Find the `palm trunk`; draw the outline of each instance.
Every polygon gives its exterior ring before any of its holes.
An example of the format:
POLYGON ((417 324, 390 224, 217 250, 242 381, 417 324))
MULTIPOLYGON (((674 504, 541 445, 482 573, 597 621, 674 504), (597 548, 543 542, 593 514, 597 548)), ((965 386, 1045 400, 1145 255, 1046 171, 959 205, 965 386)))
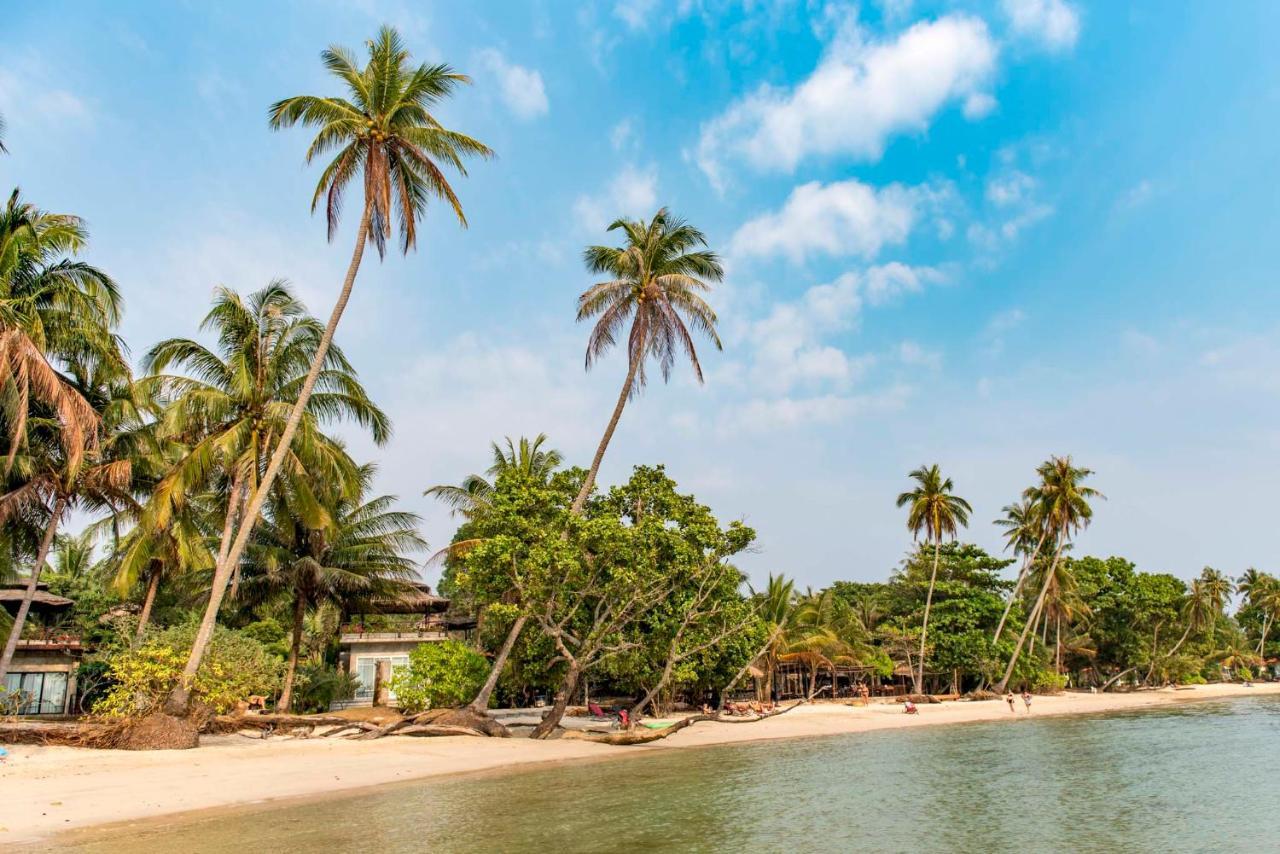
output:
POLYGON ((55 499, 52 513, 39 547, 35 563, 33 567, 18 610, 8 636, 3 652, 0 656, 0 691, 4 690, 4 681, 8 673, 27 617, 39 583, 39 579, 55 537, 61 514, 67 505, 63 498, 55 499))
POLYGON ((914 680, 915 684, 915 693, 922 693, 926 653, 927 630, 932 598, 934 591, 939 562, 940 546, 940 536, 935 536, 935 553, 922 624, 918 674, 914 680))
POLYGON ((278 711, 289 712, 291 708, 293 686, 299 657, 304 624, 305 610, 305 601, 300 592, 295 592, 291 644, 289 656, 281 694, 277 704, 278 711))
POLYGON ((1258 655, 1263 657, 1264 653, 1266 639, 1273 617, 1269 615, 1264 615, 1264 619, 1262 627, 1260 641, 1257 650, 1258 655))
POLYGON ((1055 640, 1056 652, 1056 672, 1060 675, 1062 672, 1062 655, 1061 632, 1061 615, 1059 614, 1056 618, 1055 624, 1056 628, 1056 636, 1055 640))
POLYGON ((641 354, 630 359, 628 373, 614 410, 596 452, 590 469, 571 508, 572 515, 579 515, 593 487, 606 450, 619 421, 626 403, 631 394, 636 375, 643 355, 641 354))
POLYGON ((153 567, 148 579, 147 589, 141 611, 135 637, 135 644, 141 641, 149 622, 160 579, 160 572, 158 568, 153 567))
POLYGON ((1029 573, 1041 549, 1048 532, 1042 534, 1032 554, 1028 559, 1020 573, 1014 588, 1009 597, 993 637, 993 644, 998 641, 1013 605, 1016 600, 1029 573))
POLYGON ((482 687, 468 708, 483 715, 488 708, 491 696, 516 642, 522 631, 528 619, 527 615, 522 613, 514 621, 503 644, 491 665, 489 673, 482 687))
POLYGON ((191 685, 211 639, 217 616, 233 566, 238 562, 268 494, 278 474, 303 415, 319 373, 322 369, 337 326, 350 297, 360 265, 369 230, 372 210, 370 202, 366 200, 352 256, 344 282, 297 399, 263 476, 252 496, 241 520, 237 534, 229 550, 216 567, 210 601, 197 634, 183 675, 166 703, 166 712, 183 717, 189 710, 191 685))
POLYGON ((1004 693, 1028 636, 1037 622, 1047 594, 1052 582, 1054 572, 1059 561, 1062 548, 1061 540, 1054 554, 1053 560, 1048 570, 1043 584, 1032 611, 1028 618, 1003 677, 996 689, 997 693, 1004 693))
MULTIPOLYGON (((766 653, 781 634, 785 626, 780 625, 775 627, 765 642, 755 655, 744 664, 730 682, 722 689, 717 713, 722 713, 728 695, 748 672, 753 663, 766 653)), ((773 668, 771 661, 767 668, 768 684, 771 694, 770 699, 772 699, 772 688, 773 668)))
POLYGON ((581 672, 576 662, 571 662, 560 689, 557 693, 552 708, 532 732, 529 738, 538 739, 545 739, 556 729, 563 717, 570 699, 576 691, 581 672))

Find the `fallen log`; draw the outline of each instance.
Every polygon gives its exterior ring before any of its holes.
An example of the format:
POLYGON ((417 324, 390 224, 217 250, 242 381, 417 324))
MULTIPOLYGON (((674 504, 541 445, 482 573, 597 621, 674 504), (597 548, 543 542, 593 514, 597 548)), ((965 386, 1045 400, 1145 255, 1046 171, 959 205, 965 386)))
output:
POLYGON ((452 725, 434 724, 411 724, 395 731, 394 734, 398 736, 440 737, 445 736, 463 736, 486 737, 484 733, 468 727, 452 725))
POLYGON ((582 740, 606 744, 623 746, 649 743, 666 738, 678 731, 701 721, 716 720, 716 714, 698 714, 689 716, 661 729, 634 728, 601 735, 597 735, 582 731, 565 729, 561 731, 557 737, 573 740, 582 740))

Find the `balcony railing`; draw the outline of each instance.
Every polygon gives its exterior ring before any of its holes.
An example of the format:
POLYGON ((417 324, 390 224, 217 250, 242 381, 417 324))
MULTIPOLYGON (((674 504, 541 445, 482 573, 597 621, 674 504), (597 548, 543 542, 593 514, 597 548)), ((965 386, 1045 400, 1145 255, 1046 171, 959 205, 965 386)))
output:
POLYGON ((449 635, 444 624, 404 630, 390 631, 368 631, 362 630, 357 626, 344 627, 341 636, 341 643, 380 642, 406 640, 428 641, 448 639, 449 635))

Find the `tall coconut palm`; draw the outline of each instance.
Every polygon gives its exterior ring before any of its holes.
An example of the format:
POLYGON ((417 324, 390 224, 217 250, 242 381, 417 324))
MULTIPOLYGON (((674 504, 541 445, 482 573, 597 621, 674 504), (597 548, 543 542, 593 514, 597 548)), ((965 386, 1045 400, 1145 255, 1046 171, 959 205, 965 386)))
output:
MULTIPOLYGON (((214 578, 215 597, 225 587, 242 554, 271 487, 281 469, 321 371, 336 329, 351 295, 366 243, 372 243, 382 257, 394 220, 398 218, 403 253, 416 246, 417 223, 433 197, 446 200, 463 226, 467 224, 460 204, 437 160, 465 175, 463 157, 490 157, 492 150, 478 141, 444 127, 430 111, 469 79, 443 64, 414 66, 396 30, 386 26, 367 45, 370 60, 361 70, 353 54, 337 45, 321 52, 323 64, 345 85, 347 97, 294 96, 271 106, 268 120, 274 130, 299 124, 319 129, 307 153, 307 161, 337 150, 336 156, 323 170, 312 200, 313 212, 324 197, 330 241, 336 236, 343 193, 358 176, 363 186, 363 207, 353 251, 343 284, 279 441, 256 489, 252 492, 230 548, 219 559, 214 578)), ((189 686, 211 636, 211 631, 198 634, 182 680, 166 704, 168 712, 181 715, 188 710, 189 686)))
POLYGON ((286 478, 274 493, 269 511, 244 556, 250 568, 245 586, 247 596, 277 597, 288 602, 291 613, 290 650, 278 708, 288 711, 291 705, 305 618, 328 604, 340 609, 352 600, 394 595, 406 589, 405 582, 417 578, 416 563, 408 555, 427 548, 418 531, 421 520, 416 514, 394 510, 395 496, 364 498, 375 470, 371 465, 361 467, 351 490, 335 490, 318 483, 312 486, 328 507, 327 521, 318 528, 308 524, 292 505, 294 478, 286 478))
POLYGON ((1263 655, 1268 634, 1280 609, 1280 582, 1272 575, 1250 568, 1238 580, 1237 589, 1245 598, 1246 602, 1258 611, 1261 618, 1260 635, 1256 650, 1259 655, 1263 655))
POLYGON ((0 213, 0 386, 8 446, 5 468, 10 468, 23 443, 32 401, 50 407, 59 427, 67 464, 74 469, 89 442, 98 437, 98 417, 92 407, 54 366, 74 360, 105 362, 120 370, 127 369, 119 340, 112 331, 120 319, 121 298, 114 282, 98 269, 74 258, 87 244, 87 231, 79 217, 45 212, 22 200, 16 189, 0 213))
POLYGON ((1038 517, 1039 506, 1025 493, 1019 502, 1002 507, 1003 518, 995 520, 995 525, 1005 528, 1006 549, 1022 557, 1022 563, 1013 589, 1010 593, 993 637, 993 643, 998 642, 1014 602, 1018 599, 1027 578, 1029 571, 1041 552, 1048 532, 1038 517))
POLYGON ((722 350, 715 326, 717 316, 701 296, 724 277, 719 257, 708 249, 704 234, 664 209, 659 210, 648 223, 618 218, 608 229, 622 231, 626 241, 621 246, 589 246, 584 252, 584 262, 591 273, 609 278, 592 286, 579 297, 577 321, 596 318, 586 349, 585 363, 587 370, 615 344, 618 336, 626 329, 628 370, 614 409, 570 512, 579 515, 594 485, 603 457, 628 400, 640 393, 646 383, 646 362, 656 360, 664 380, 668 379, 680 353, 686 355, 700 384, 704 380, 690 326, 722 350))
POLYGON ((1063 633, 1064 622, 1068 630, 1080 619, 1092 613, 1088 603, 1081 597, 1073 563, 1069 560, 1059 560, 1055 566, 1053 576, 1047 580, 1049 587, 1042 609, 1041 625, 1046 638, 1051 628, 1054 633, 1054 650, 1055 672, 1062 674, 1063 633))
MULTIPOLYGON (((326 348, 292 442, 284 438, 326 331, 293 294, 287 283, 278 279, 246 298, 229 288, 219 288, 200 329, 214 333, 217 343, 213 348, 187 338, 168 339, 153 346, 142 362, 149 375, 140 382, 148 396, 164 408, 158 433, 167 453, 176 448, 177 461, 158 481, 138 524, 156 533, 168 529, 190 500, 216 492, 225 502, 213 584, 188 667, 187 684, 198 668, 229 582, 237 581, 239 562, 227 564, 236 524, 252 518, 245 506, 250 495, 264 484, 266 461, 280 457, 285 473, 309 472, 315 478, 341 478, 347 455, 340 445, 323 432, 323 426, 347 419, 367 429, 378 445, 390 438, 390 420, 368 397, 353 368, 337 346, 326 348)), ((313 495, 307 512, 323 512, 313 495)), ((300 481, 300 496, 306 493, 306 481, 300 481)))
POLYGON ((1082 483, 1094 473, 1090 469, 1074 466, 1070 456, 1052 457, 1037 468, 1041 483, 1026 491, 1026 497, 1039 507, 1037 515, 1046 531, 1045 538, 1052 539, 1054 546, 1052 559, 1045 573, 1038 596, 1028 617, 1003 677, 997 686, 997 691, 1004 691, 1011 677, 1028 635, 1038 623, 1045 599, 1054 580, 1063 551, 1075 534, 1091 522, 1093 511, 1089 501, 1106 498, 1097 490, 1082 483))
POLYGON ((954 494, 954 485, 951 479, 943 476, 938 464, 920 467, 910 473, 909 477, 916 482, 915 488, 898 496, 896 506, 908 508, 907 528, 917 542, 924 536, 925 542, 933 542, 934 554, 921 631, 918 670, 912 675, 916 694, 922 691, 926 656, 927 630, 940 556, 940 548, 943 538, 954 539, 960 527, 966 527, 972 508, 966 500, 954 494))

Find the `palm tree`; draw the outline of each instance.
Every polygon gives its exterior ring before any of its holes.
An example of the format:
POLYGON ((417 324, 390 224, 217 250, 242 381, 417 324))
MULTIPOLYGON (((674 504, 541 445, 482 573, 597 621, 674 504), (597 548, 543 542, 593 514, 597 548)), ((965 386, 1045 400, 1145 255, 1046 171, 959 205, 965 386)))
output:
POLYGON ((1005 528, 1006 549, 1017 555, 1022 555, 1023 561, 1014 588, 1010 593, 993 638, 993 644, 998 641, 1014 603, 1018 599, 1029 572, 1044 546, 1047 530, 1038 518, 1039 506, 1024 494, 1019 503, 1007 505, 1003 508, 1004 518, 995 520, 996 525, 1005 528))
POLYGON ((549 438, 541 433, 532 440, 522 436, 515 444, 509 436, 505 438, 505 449, 495 442, 491 443, 492 463, 484 475, 470 474, 458 485, 437 485, 424 490, 424 496, 434 498, 451 508, 452 512, 470 518, 488 508, 494 492, 493 481, 504 472, 517 471, 532 479, 544 481, 562 464, 563 458, 559 451, 542 447, 549 438))
POLYGON ((604 455, 627 401, 641 392, 646 382, 646 361, 656 359, 664 380, 668 379, 680 351, 686 355, 700 384, 704 379, 689 326, 706 336, 719 349, 723 349, 715 328, 716 314, 699 294, 724 278, 719 256, 709 250, 703 233, 663 208, 648 222, 619 219, 609 226, 609 231, 621 230, 627 239, 622 247, 590 246, 584 252, 584 262, 591 273, 610 277, 592 286, 578 298, 578 322, 598 316, 588 340, 585 361, 587 370, 616 343, 617 336, 629 325, 627 340, 628 371, 613 412, 570 513, 579 515, 594 485, 604 455))
POLYGON ((745 663, 721 692, 720 710, 722 710, 727 697, 758 660, 764 664, 766 684, 771 684, 778 659, 787 646, 785 636, 791 625, 796 613, 797 599, 793 581, 781 575, 774 576, 771 572, 764 590, 751 589, 751 598, 756 611, 766 630, 766 639, 760 649, 745 663))
POLYGON ((0 153, 7 153, 7 149, 3 142, 6 130, 6 125, 2 114, 0 116, 0 153))
POLYGON ((354 599, 394 595, 405 590, 405 582, 416 577, 416 564, 406 554, 427 548, 418 531, 421 520, 416 514, 394 510, 395 496, 382 496, 365 500, 364 495, 372 480, 374 466, 360 467, 354 487, 347 496, 325 484, 314 484, 313 490, 321 494, 328 510, 326 521, 318 527, 309 524, 293 505, 294 477, 281 481, 282 487, 273 492, 271 511, 244 555, 251 569, 245 585, 247 595, 280 598, 288 602, 292 614, 290 651, 278 709, 289 711, 306 615, 331 604, 340 610, 354 599))
POLYGON ((98 532, 94 526, 89 526, 76 535, 60 534, 56 537, 53 549, 53 570, 58 576, 71 579, 80 579, 88 576, 93 568, 93 558, 98 532))
POLYGON ((1266 640, 1276 616, 1280 611, 1280 582, 1272 575, 1250 568, 1238 580, 1237 589, 1245 597, 1246 601, 1260 613, 1262 621, 1257 651, 1258 655, 1264 655, 1266 640))
POLYGON ((1211 642, 1218 617, 1220 616, 1232 591, 1232 584, 1222 573, 1210 567, 1205 567, 1199 577, 1191 581, 1188 593, 1182 608, 1182 617, 1185 625, 1183 634, 1164 657, 1171 658, 1183 645, 1192 633, 1209 629, 1211 642))
POLYGON ((1037 515, 1045 529, 1044 539, 1052 539, 1054 546, 1052 561, 1045 573, 1040 592, 1030 613, 997 690, 1002 693, 1007 686, 1029 633, 1038 622, 1042 607, 1056 574, 1062 553, 1074 534, 1089 524, 1093 513, 1089 500, 1106 498, 1098 490, 1084 485, 1083 481, 1094 473, 1090 469, 1073 466, 1070 456, 1052 457, 1037 468, 1041 483, 1028 489, 1024 496, 1038 507, 1037 515))
MULTIPOLYGON (((517 445, 507 436, 505 450, 496 443, 491 443, 492 463, 486 472, 489 478, 474 474, 467 476, 459 486, 439 485, 427 489, 423 494, 442 501, 455 512, 473 520, 489 509, 497 478, 505 473, 515 472, 531 480, 545 483, 562 463, 562 455, 556 450, 541 448, 548 438, 544 433, 531 440, 521 436, 517 445)), ((484 713, 517 641, 530 617, 522 610, 513 621, 506 637, 490 665, 488 676, 467 708, 478 714, 484 713)), ((454 543, 440 553, 451 556, 459 554, 463 546, 469 547, 478 542, 474 539, 454 543)))
POLYGON ((12 473, 19 482, 0 497, 0 524, 7 525, 19 520, 41 519, 44 529, 23 596, 0 658, 0 681, 7 675, 43 570, 54 542, 59 524, 79 506, 91 508, 109 507, 129 501, 131 471, 128 459, 108 459, 97 449, 72 462, 58 434, 60 425, 56 419, 38 416, 30 419, 23 451, 17 455, 12 473))
MULTIPOLYGON (((268 116, 272 129, 280 129, 299 124, 319 128, 307 153, 307 161, 337 149, 338 153, 323 171, 312 199, 313 213, 324 196, 330 241, 336 234, 343 192, 359 174, 363 180, 363 208, 352 256, 344 281, 294 405, 259 484, 251 494, 235 537, 225 555, 220 553, 214 579, 215 599, 226 585, 243 552, 257 518, 285 459, 324 364, 335 332, 351 294, 367 241, 384 256, 393 218, 399 217, 402 253, 416 246, 417 223, 432 196, 447 201, 463 226, 467 224, 459 202, 436 159, 465 175, 464 156, 491 157, 492 151, 477 140, 443 127, 429 110, 469 79, 442 64, 411 67, 409 54, 395 29, 383 26, 376 39, 367 42, 370 60, 362 71, 349 51, 336 45, 322 52, 323 65, 344 83, 349 97, 292 96, 273 105, 268 116)), ((189 705, 188 685, 211 638, 212 628, 198 635, 182 680, 166 705, 171 714, 185 714, 189 705)))
POLYGON ((1069 629, 1078 619, 1091 613, 1091 609, 1081 596, 1073 562, 1069 560, 1057 561, 1053 576, 1046 580, 1049 587, 1042 609, 1041 623, 1043 632, 1046 637, 1050 628, 1054 630, 1054 650, 1055 672, 1062 674, 1063 630, 1064 621, 1069 629))
POLYGON ((927 629, 939 562, 941 542, 944 536, 954 540, 959 527, 967 526, 971 507, 967 501, 953 493, 954 485, 950 478, 944 478, 938 465, 920 466, 908 476, 917 482, 915 488, 898 496, 896 507, 908 507, 907 527, 917 542, 922 535, 934 545, 933 564, 922 623, 918 671, 912 675, 916 694, 922 691, 926 655, 927 629))
MULTIPOLYGON (((218 344, 211 348, 192 339, 172 338, 154 345, 142 362, 149 375, 140 382, 146 395, 164 410, 157 431, 163 452, 176 454, 177 460, 157 482, 138 525, 153 532, 167 531, 192 499, 218 492, 225 506, 210 596, 188 665, 188 682, 197 670, 228 584, 238 582, 239 562, 226 564, 237 522, 253 518, 245 508, 247 497, 264 484, 266 460, 281 457, 286 473, 308 472, 315 478, 343 479, 348 459, 341 445, 324 434, 321 426, 346 418, 369 430, 375 442, 382 445, 390 436, 390 420, 368 397, 353 368, 338 346, 327 348, 293 442, 285 445, 284 435, 325 332, 281 279, 244 298, 229 288, 219 288, 200 329, 214 333, 218 344)), ((313 496, 307 510, 320 512, 313 496)), ((298 488, 304 495, 306 480, 298 488)))
POLYGON ((120 343, 112 331, 120 319, 120 296, 114 282, 100 270, 74 258, 87 244, 87 232, 81 219, 70 215, 47 213, 22 200, 15 189, 0 215, 0 387, 6 411, 8 451, 5 469, 10 469, 22 445, 32 400, 51 408, 59 426, 67 464, 74 469, 89 442, 98 436, 97 412, 50 362, 99 361, 127 371, 120 343))

